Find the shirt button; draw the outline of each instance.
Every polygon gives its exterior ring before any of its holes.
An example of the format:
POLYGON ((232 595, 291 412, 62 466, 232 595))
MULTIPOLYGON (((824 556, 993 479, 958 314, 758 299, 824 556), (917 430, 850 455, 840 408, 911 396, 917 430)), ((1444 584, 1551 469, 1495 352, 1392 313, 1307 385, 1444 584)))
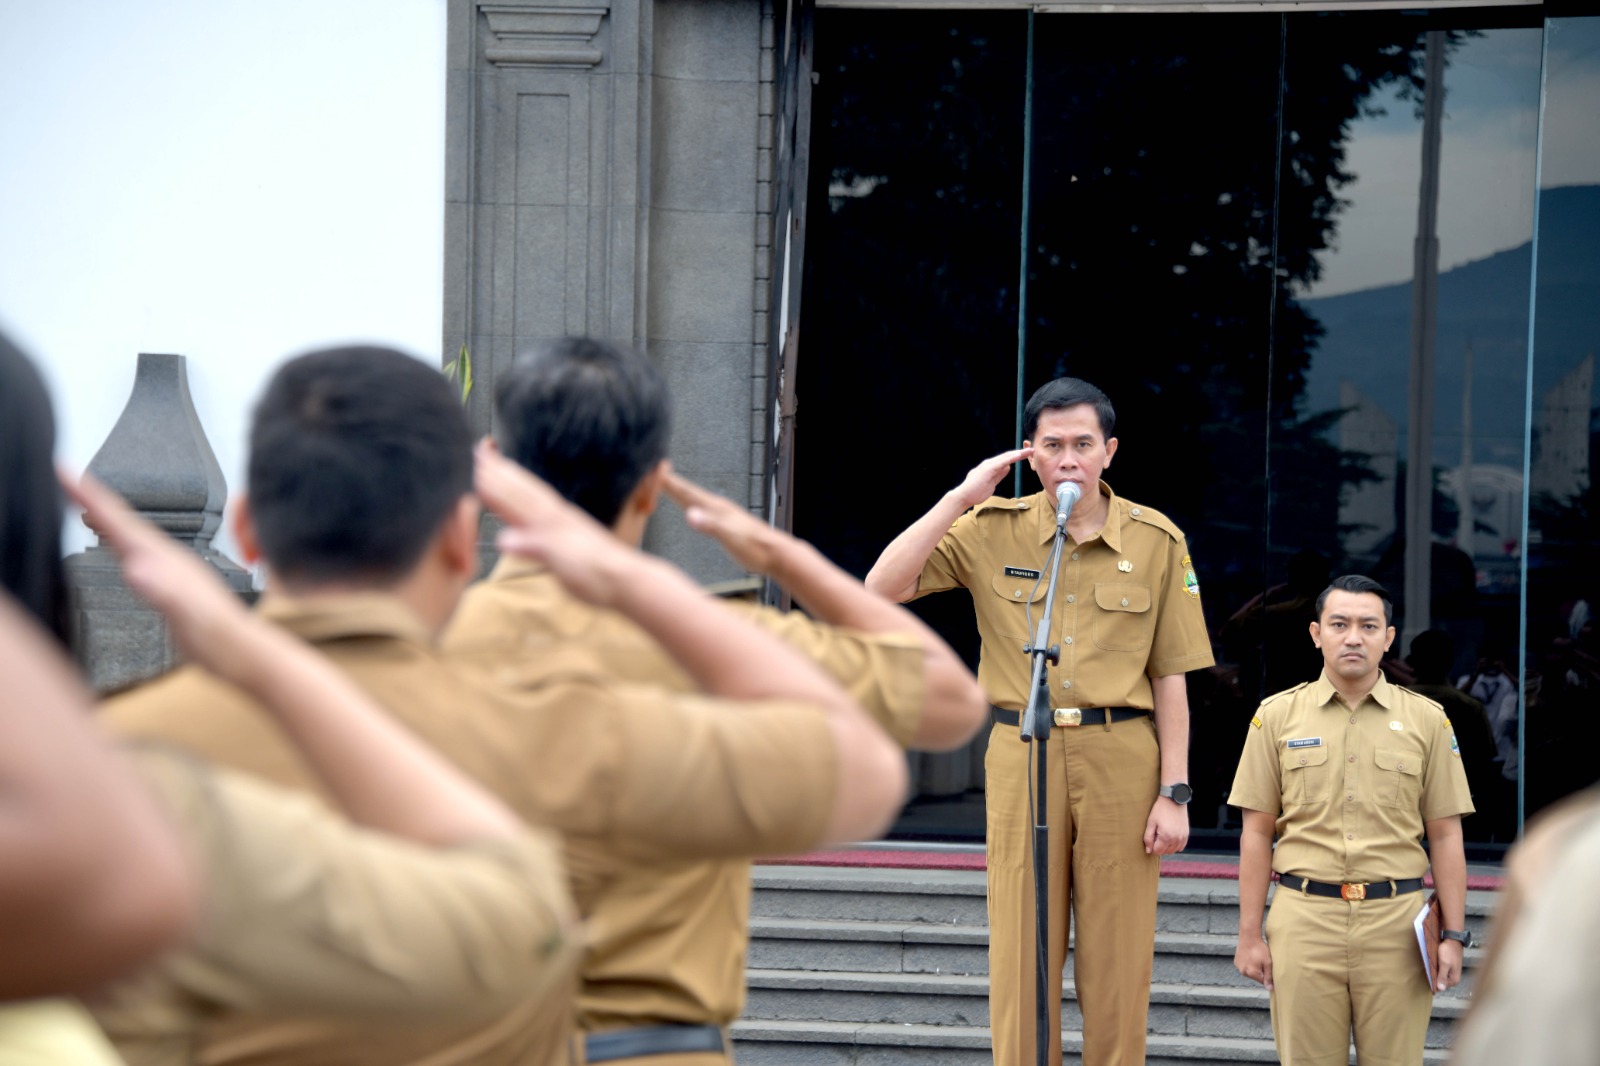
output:
POLYGON ((1354 794, 1347 794, 1347 801, 1354 801, 1354 794))
POLYGON ((1126 598, 1122 598, 1120 602, 1121 606, 1125 607, 1129 606, 1129 600, 1126 598))
POLYGON ((1019 598, 1022 594, 1020 589, 1016 589, 1014 592, 1014 597, 1019 598))
POLYGON ((1349 721, 1352 725, 1356 723, 1356 719, 1353 715, 1349 720, 1349 721))
POLYGON ((1070 557, 1072 561, 1077 561, 1079 558, 1079 553, 1075 551, 1070 557))
POLYGON ((1129 514, 1137 518, 1141 513, 1141 508, 1135 507, 1130 510, 1129 514))
POLYGON ((1399 770, 1403 770, 1404 766, 1403 762, 1397 762, 1396 767, 1399 770))
POLYGON ((1347 839, 1349 840, 1353 840, 1354 838, 1354 834, 1352 833, 1347 833, 1347 839))
POLYGON ((1300 765, 1307 765, 1307 760, 1305 757, 1301 757, 1299 760, 1300 765))
POLYGON ((1073 639, 1071 636, 1067 636, 1063 639, 1065 644, 1070 645, 1073 643, 1073 639))
POLYGON ((1062 687, 1065 689, 1070 689, 1072 684, 1070 680, 1064 678, 1062 682, 1062 687))
POLYGON ((1348 761, 1352 763, 1356 762, 1356 756, 1352 755, 1348 757, 1348 761))
POLYGON ((1075 594, 1068 594, 1066 598, 1066 602, 1070 604, 1075 602, 1075 594))

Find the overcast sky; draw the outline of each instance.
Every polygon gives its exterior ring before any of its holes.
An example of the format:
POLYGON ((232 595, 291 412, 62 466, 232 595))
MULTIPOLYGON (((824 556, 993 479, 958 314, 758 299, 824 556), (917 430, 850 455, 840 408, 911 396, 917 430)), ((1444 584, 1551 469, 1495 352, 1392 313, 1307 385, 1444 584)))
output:
MULTIPOLYGON (((0 0, 0 325, 40 362, 55 396, 64 461, 85 466, 109 432, 129 395, 138 351, 186 354, 192 394, 232 493, 241 489, 247 408, 276 363, 305 348, 355 339, 392 343, 436 363, 440 355, 445 83, 445 0, 148 0, 68 4, 0 0)), ((71 521, 68 531, 80 545, 89 538, 71 521)))

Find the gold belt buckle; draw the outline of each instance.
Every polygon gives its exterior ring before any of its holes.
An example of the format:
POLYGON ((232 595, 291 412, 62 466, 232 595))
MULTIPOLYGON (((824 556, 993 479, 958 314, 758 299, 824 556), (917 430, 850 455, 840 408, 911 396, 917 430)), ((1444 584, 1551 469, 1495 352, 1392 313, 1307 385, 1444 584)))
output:
POLYGON ((1054 725, 1062 727, 1079 727, 1082 723, 1082 710, 1078 708, 1056 708, 1053 713, 1054 725))
POLYGON ((1367 883, 1358 883, 1354 884, 1342 884, 1340 888, 1341 898, 1347 901, 1360 901, 1366 898, 1367 883))

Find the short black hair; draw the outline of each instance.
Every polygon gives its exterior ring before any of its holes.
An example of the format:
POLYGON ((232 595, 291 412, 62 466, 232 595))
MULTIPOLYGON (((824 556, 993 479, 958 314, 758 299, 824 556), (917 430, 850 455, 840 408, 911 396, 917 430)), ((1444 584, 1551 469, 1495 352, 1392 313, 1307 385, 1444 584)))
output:
POLYGON ((1384 609, 1386 626, 1393 626, 1393 612, 1392 597, 1386 588, 1374 579, 1358 574, 1347 574, 1335 578, 1318 596, 1315 605, 1317 620, 1321 619, 1326 602, 1330 594, 1336 590, 1360 594, 1370 593, 1379 596, 1384 609))
POLYGON ((626 500, 649 470, 667 456, 673 407, 664 375, 650 359, 628 347, 589 337, 573 337, 550 343, 518 357, 498 381, 495 395, 496 439, 503 453, 548 482, 564 497, 609 527, 615 523, 626 500))
POLYGON ((1023 439, 1032 440, 1042 414, 1048 410, 1060 410, 1084 404, 1090 404, 1095 412, 1105 441, 1113 436, 1116 418, 1114 409, 1107 395, 1095 386, 1081 379, 1070 377, 1062 377, 1053 380, 1038 388, 1029 399, 1025 407, 1023 423, 1024 427, 1023 439))
POLYGON ((440 371, 402 352, 388 348, 356 346, 317 350, 290 360, 276 372, 254 410, 248 471, 250 505, 262 554, 275 573, 292 581, 352 581, 380 586, 401 580, 413 570, 427 545, 472 482, 472 436, 456 393, 440 371))
POLYGON ((50 398, 36 366, 10 340, 0 334, 0 587, 64 645, 70 646, 70 610, 61 551, 63 499, 54 468, 55 426, 50 398))

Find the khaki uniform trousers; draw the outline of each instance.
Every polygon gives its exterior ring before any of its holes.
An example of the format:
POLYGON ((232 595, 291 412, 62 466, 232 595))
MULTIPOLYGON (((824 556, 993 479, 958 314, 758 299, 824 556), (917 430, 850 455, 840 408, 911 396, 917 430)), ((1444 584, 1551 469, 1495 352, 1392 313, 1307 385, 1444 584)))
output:
MULTIPOLYGON (((1061 1062, 1059 1007, 1069 931, 1068 899, 1077 924, 1074 970, 1077 999, 1083 1016, 1084 1062, 1096 1066, 1137 1066, 1144 1063, 1160 860, 1144 852, 1143 833, 1159 787, 1159 749, 1150 716, 1110 724, 1053 728, 1046 743, 1050 884, 1049 911, 1050 1062, 1061 1062)), ((1035 1061, 1035 930, 1029 793, 1035 774, 1031 745, 1019 742, 1015 726, 995 725, 991 732, 986 758, 990 1010, 994 1060, 997 1066, 1028 1066, 1035 1061)))
POLYGON ((1310 896, 1278 886, 1264 928, 1272 956, 1274 990, 1269 998, 1275 1042, 1282 1066, 1346 1066, 1353 1028, 1359 1066, 1415 1066, 1422 1061, 1432 999, 1421 965, 1413 921, 1427 899, 1423 891, 1388 898, 1356 901, 1310 896))

